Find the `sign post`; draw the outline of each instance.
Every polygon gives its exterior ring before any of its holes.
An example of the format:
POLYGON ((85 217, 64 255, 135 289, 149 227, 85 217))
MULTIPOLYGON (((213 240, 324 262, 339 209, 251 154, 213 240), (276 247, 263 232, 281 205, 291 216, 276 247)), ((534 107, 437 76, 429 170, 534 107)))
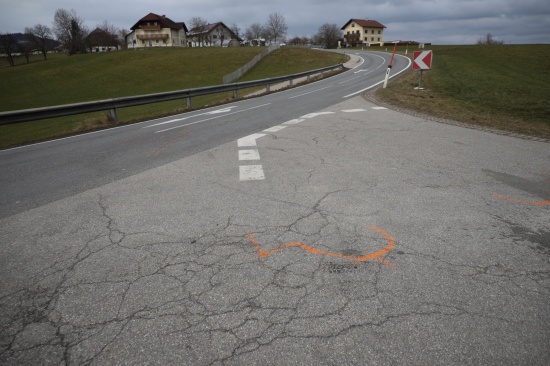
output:
POLYGON ((419 86, 414 89, 422 90, 422 81, 423 71, 431 69, 432 61, 432 50, 428 51, 415 51, 413 55, 413 70, 420 70, 420 81, 419 86))
POLYGON ((397 43, 399 43, 399 41, 396 41, 394 44, 394 49, 386 72, 385 79, 383 86, 384 90, 387 86, 387 85, 390 73, 391 70, 394 57, 394 56, 396 52, 397 43))

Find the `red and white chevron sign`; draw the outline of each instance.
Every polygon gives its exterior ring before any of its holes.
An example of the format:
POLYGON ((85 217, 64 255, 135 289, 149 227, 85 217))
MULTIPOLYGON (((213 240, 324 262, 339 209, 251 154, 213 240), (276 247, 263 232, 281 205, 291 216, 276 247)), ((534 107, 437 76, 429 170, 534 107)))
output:
POLYGON ((413 70, 422 70, 431 69, 432 59, 432 52, 431 50, 429 51, 415 51, 413 55, 413 70))

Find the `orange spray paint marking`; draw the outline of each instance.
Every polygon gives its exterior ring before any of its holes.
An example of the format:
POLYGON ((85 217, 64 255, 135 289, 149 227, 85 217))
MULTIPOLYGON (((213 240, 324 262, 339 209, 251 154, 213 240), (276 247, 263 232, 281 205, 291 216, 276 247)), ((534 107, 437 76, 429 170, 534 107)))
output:
POLYGON ((535 205, 540 206, 550 205, 550 201, 546 201, 532 202, 516 199, 508 197, 503 195, 497 194, 492 194, 493 197, 495 197, 507 200, 513 202, 531 205, 535 205))
POLYGON ((252 244, 257 250, 261 258, 267 258, 268 256, 281 250, 293 247, 299 247, 313 254, 349 259, 353 259, 354 262, 361 262, 373 259, 375 259, 389 266, 393 266, 393 264, 379 257, 386 254, 394 248, 394 240, 388 233, 383 230, 373 226, 370 226, 371 230, 379 232, 387 238, 389 243, 387 247, 375 252, 357 256, 353 255, 346 255, 324 251, 320 250, 299 242, 292 242, 271 250, 269 251, 264 251, 255 239, 253 234, 249 232, 248 236, 252 244))
POLYGON ((181 133, 174 138, 171 139, 163 143, 163 145, 156 149, 151 151, 145 155, 149 158, 156 157, 160 154, 162 150, 166 148, 170 145, 191 134, 190 133, 189 131, 183 131, 185 132, 181 133))

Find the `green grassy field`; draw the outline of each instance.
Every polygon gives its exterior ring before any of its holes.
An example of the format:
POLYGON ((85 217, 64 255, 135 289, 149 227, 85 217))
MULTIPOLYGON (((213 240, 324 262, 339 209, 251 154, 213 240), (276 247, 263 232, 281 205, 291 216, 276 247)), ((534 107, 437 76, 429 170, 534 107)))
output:
MULTIPOLYGON (((431 70, 424 71, 422 85, 426 90, 413 90, 419 83, 419 71, 409 71, 402 77, 390 82, 387 89, 379 89, 376 93, 376 97, 388 103, 435 116, 502 130, 546 138, 550 137, 550 45, 495 45, 485 46, 473 45, 471 46, 430 46, 425 49, 433 49, 433 62, 431 70)), ((407 55, 412 58, 412 51, 416 50, 411 47, 407 55)), ((399 53, 404 54, 404 47, 399 47, 399 53)))
MULTIPOLYGON (((237 48, 162 48, 142 50, 129 50, 105 53, 68 56, 53 54, 46 61, 35 55, 28 65, 24 59, 16 60, 16 67, 6 67, 0 67, 0 111, 24 109, 176 90, 222 84, 223 76, 244 65, 265 48, 262 47, 241 47, 237 48)), ((108 119, 106 111, 102 112, 4 126, 0 126, 0 148, 107 127, 115 124, 108 119)), ((323 52, 304 49, 284 48, 274 52, 263 60, 251 71, 253 80, 295 73, 340 63, 346 60, 342 55, 335 56, 323 52), (292 60, 286 63, 280 60, 292 60)), ((183 112, 186 108, 186 101, 182 100, 121 109, 117 110, 118 124, 126 123, 183 112)), ((192 98, 192 107, 197 108, 231 100, 231 92, 192 98)))

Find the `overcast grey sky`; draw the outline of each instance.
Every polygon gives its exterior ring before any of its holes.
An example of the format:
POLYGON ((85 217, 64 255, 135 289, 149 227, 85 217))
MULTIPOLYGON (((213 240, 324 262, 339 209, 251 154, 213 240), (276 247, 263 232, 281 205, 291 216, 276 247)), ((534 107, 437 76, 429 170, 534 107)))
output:
POLYGON ((342 1, 316 0, 238 0, 234 1, 214 0, 0 0, 0 32, 23 32, 24 28, 40 23, 51 27, 55 11, 60 8, 69 10, 74 9, 79 17, 83 18, 87 27, 92 29, 105 20, 118 27, 128 29, 141 18, 151 12, 166 16, 174 21, 189 24, 191 17, 201 17, 211 22, 221 21, 230 26, 235 23, 244 31, 253 22, 264 24, 269 13, 279 12, 285 17, 288 27, 288 37, 314 35, 321 24, 328 23, 343 26, 350 18, 364 18, 375 19, 386 26, 384 40, 412 40, 437 44, 473 44, 489 32, 498 40, 502 40, 506 43, 550 43, 550 0, 346 0, 342 1))

